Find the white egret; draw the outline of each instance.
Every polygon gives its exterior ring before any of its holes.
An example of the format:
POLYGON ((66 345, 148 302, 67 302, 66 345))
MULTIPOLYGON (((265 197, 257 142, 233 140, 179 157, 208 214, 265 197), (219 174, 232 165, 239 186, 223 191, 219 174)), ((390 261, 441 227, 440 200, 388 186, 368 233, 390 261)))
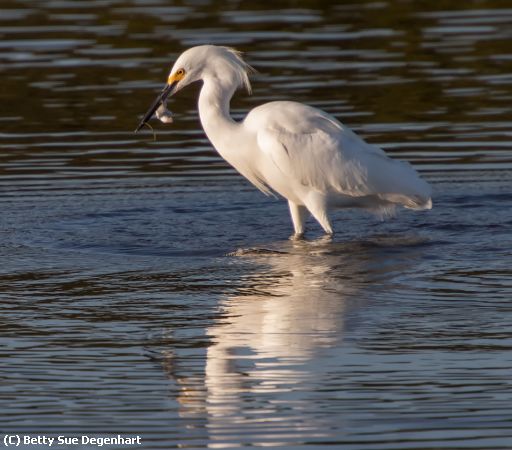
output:
POLYGON ((333 232, 327 211, 336 208, 359 207, 388 214, 398 205, 417 210, 432 208, 430 187, 408 163, 391 159, 378 147, 368 144, 332 116, 316 108, 292 101, 275 101, 256 107, 239 123, 230 117, 230 100, 238 87, 244 86, 250 94, 251 88, 248 76, 252 69, 242 58, 240 53, 231 48, 211 45, 203 45, 188 49, 180 55, 171 70, 165 87, 141 121, 136 131, 140 129, 165 102, 167 98, 189 84, 201 80, 203 84, 198 101, 199 116, 205 132, 214 147, 225 160, 265 194, 275 192, 287 199, 295 232, 292 237, 298 238, 303 235, 308 210, 329 236, 333 232))

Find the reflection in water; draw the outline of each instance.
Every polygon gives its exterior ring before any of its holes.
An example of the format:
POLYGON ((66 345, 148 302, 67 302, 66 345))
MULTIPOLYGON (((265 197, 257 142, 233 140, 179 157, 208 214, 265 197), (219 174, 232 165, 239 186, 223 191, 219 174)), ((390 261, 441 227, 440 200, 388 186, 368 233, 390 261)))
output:
MULTIPOLYGON (((326 255, 309 253, 306 245, 295 245, 289 253, 281 253, 254 258, 265 264, 250 282, 249 292, 227 297, 222 303, 225 319, 207 330, 212 342, 207 351, 205 378, 207 397, 206 402, 211 438, 215 440, 218 434, 225 435, 226 427, 232 428, 247 420, 252 421, 246 413, 249 406, 244 400, 245 395, 270 393, 261 409, 275 412, 280 408, 304 409, 308 405, 305 399, 289 401, 287 396, 296 389, 304 379, 311 376, 306 363, 323 348, 334 345, 342 339, 344 316, 349 296, 356 291, 347 273, 355 268, 342 258, 333 258, 326 255), (334 274, 334 261, 341 267, 334 274)), ((306 431, 302 423, 285 420, 287 432, 294 434, 306 431)), ((263 440, 284 429, 274 427, 259 437, 263 440)), ((310 430, 318 425, 312 422, 306 426, 310 430)))
MULTIPOLYGON (((398 267, 393 265, 382 272, 384 254, 373 243, 337 244, 321 239, 313 242, 292 242, 284 244, 278 251, 247 251, 237 252, 242 260, 253 264, 258 268, 245 280, 245 285, 233 295, 227 295, 221 303, 222 316, 205 331, 210 343, 206 350, 204 375, 191 377, 180 377, 178 399, 181 405, 181 416, 190 418, 206 416, 209 439, 216 441, 230 440, 229 434, 236 430, 236 439, 244 439, 247 433, 252 434, 252 442, 273 442, 277 439, 325 436, 327 425, 322 417, 306 418, 303 412, 311 408, 310 401, 305 393, 311 383, 321 390, 321 371, 316 365, 329 360, 327 349, 341 346, 347 317, 355 312, 367 299, 369 278, 379 279, 380 290, 398 267)), ((173 353, 167 355, 167 366, 174 378, 175 365, 180 363, 178 357, 173 353)))

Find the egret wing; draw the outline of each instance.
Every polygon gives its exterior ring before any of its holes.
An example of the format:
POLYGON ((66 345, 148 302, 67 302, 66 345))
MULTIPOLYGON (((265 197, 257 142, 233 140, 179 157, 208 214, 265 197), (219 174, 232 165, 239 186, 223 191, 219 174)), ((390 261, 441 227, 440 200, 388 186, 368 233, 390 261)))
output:
POLYGON ((257 137, 259 147, 274 163, 286 178, 322 192, 334 191, 351 196, 365 196, 374 193, 375 189, 369 176, 371 165, 388 160, 381 150, 375 147, 371 147, 359 138, 353 132, 337 123, 333 123, 320 116, 314 121, 309 120, 307 126, 291 131, 274 123, 258 132, 257 137), (362 152, 361 146, 369 147, 362 152))
POLYGON ((249 118, 247 125, 255 131, 259 148, 278 168, 290 184, 296 182, 324 193, 334 193, 354 197, 374 196, 393 203, 399 203, 411 208, 429 208, 431 192, 429 185, 420 178, 415 170, 406 162, 391 159, 379 148, 366 142, 327 113, 308 106, 293 102, 275 102, 258 107, 249 118))

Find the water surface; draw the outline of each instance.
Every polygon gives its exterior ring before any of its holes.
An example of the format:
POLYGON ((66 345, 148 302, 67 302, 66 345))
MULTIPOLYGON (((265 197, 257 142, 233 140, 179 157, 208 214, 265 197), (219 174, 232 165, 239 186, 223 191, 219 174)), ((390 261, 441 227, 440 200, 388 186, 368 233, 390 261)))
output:
POLYGON ((430 449, 509 449, 512 445, 512 276, 511 197, 512 153, 512 10, 507 2, 486 0, 462 5, 454 2, 283 2, 151 1, 103 0, 83 2, 5 0, 0 7, 0 72, 2 79, 0 125, 0 326, 2 363, 0 367, 1 433, 92 434, 140 434, 143 448, 324 447, 363 450, 430 449), (149 131, 137 136, 131 132, 163 83, 172 62, 184 48, 203 43, 234 45, 259 72, 253 77, 254 96, 238 95, 231 104, 236 119, 261 102, 292 98, 325 109, 396 158, 409 160, 434 187, 434 210, 423 213, 405 212, 386 222, 359 211, 335 213, 335 240, 325 240, 313 220, 305 242, 288 241, 292 229, 285 202, 261 195, 215 154, 200 128, 195 103, 197 88, 185 89, 170 105, 177 118, 172 126, 155 123, 156 142, 149 131))

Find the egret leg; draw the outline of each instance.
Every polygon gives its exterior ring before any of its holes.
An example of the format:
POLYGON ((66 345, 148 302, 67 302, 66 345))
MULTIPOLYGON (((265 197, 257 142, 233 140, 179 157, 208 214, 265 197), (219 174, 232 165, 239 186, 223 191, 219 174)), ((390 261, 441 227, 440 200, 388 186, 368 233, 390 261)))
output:
POLYGON ((305 222, 307 215, 307 208, 302 205, 299 205, 291 201, 288 201, 291 216, 294 228, 295 234, 291 236, 291 239, 302 239, 305 229, 305 222))
POLYGON ((333 235, 333 231, 327 213, 326 203, 322 199, 314 198, 309 200, 306 204, 309 211, 322 227, 326 234, 333 235))

